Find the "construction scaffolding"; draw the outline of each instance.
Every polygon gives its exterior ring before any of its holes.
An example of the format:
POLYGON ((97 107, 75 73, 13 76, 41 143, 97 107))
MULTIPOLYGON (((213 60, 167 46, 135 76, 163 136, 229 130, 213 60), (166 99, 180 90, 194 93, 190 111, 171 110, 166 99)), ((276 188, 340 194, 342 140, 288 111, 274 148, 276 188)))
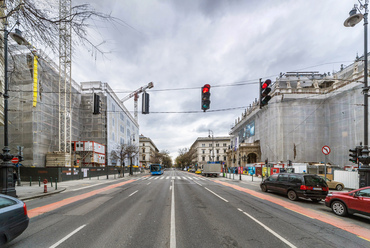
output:
MULTIPOLYGON (((59 151, 59 119, 60 115, 59 106, 59 77, 58 66, 54 63, 44 54, 40 51, 28 52, 26 50, 13 55, 9 64, 10 83, 9 92, 9 140, 11 152, 16 153, 17 146, 24 146, 23 155, 24 158, 23 165, 41 167, 45 166, 47 152, 59 151)), ((80 140, 79 113, 79 108, 81 101, 81 93, 80 86, 76 83, 72 81, 71 94, 71 118, 74 119, 71 126, 71 134, 74 140, 80 140)), ((70 159, 63 163, 59 166, 70 166, 70 159)), ((0 145, 3 145, 1 141, 0 145)))

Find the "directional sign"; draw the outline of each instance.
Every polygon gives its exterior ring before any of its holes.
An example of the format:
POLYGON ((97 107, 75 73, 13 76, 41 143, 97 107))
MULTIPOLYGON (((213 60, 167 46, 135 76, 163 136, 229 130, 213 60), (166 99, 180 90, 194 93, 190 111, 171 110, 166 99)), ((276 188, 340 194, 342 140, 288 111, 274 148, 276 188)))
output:
POLYGON ((331 150, 329 146, 323 146, 322 149, 323 154, 326 155, 330 154, 331 150))
POLYGON ((17 164, 19 161, 20 160, 16 157, 13 157, 11 161, 12 163, 17 164))

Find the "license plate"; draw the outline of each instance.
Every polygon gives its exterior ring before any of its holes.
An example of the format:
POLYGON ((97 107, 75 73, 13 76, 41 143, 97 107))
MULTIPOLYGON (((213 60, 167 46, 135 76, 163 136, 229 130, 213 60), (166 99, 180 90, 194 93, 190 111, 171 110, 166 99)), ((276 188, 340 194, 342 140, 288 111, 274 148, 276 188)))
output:
POLYGON ((322 188, 313 188, 313 190, 322 190, 322 188))

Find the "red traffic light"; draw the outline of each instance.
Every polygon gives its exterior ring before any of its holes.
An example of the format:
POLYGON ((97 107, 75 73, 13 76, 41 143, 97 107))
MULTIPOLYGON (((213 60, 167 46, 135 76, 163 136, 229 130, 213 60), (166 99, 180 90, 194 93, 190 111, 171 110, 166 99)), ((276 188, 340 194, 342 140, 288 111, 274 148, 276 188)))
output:
POLYGON ((210 90, 210 85, 209 84, 205 84, 202 89, 203 94, 204 93, 208 93, 210 90))
POLYGON ((267 88, 271 83, 271 81, 272 80, 268 79, 263 83, 262 88, 263 89, 267 88))

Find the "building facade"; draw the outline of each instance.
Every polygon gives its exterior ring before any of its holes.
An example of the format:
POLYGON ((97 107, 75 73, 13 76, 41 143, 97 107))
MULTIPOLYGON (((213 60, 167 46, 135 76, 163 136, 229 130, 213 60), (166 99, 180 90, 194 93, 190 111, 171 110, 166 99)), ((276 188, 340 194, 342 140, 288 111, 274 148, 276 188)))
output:
POLYGON ((206 162, 218 162, 225 163, 227 159, 227 152, 230 145, 230 137, 198 137, 195 142, 191 145, 190 150, 195 149, 196 151, 196 157, 193 161, 196 166, 201 169, 206 162))
MULTIPOLYGON (((91 140, 106 145, 106 164, 109 166, 121 165, 120 161, 112 157, 111 154, 113 150, 119 150, 121 145, 132 145, 139 146, 139 125, 107 83, 103 83, 99 81, 94 81, 90 82, 82 82, 81 85, 82 98, 81 117, 82 126, 83 126, 81 135, 83 140, 91 140), (100 114, 93 114, 94 94, 98 94, 100 98, 100 114)), ((139 165, 139 156, 138 154, 132 159, 132 165, 139 165)), ((124 162, 126 166, 131 162, 127 157, 124 162)))
POLYGON ((354 63, 333 74, 320 74, 316 72, 297 72, 281 74, 272 85, 271 99, 267 106, 260 108, 259 103, 254 101, 236 121, 230 132, 231 140, 231 148, 228 152, 228 161, 234 161, 250 154, 255 157, 257 162, 271 161, 278 162, 286 162, 290 161, 294 163, 321 162, 325 161, 342 167, 351 164, 348 160, 349 156, 348 150, 360 144, 364 136, 364 114, 362 89, 364 61, 357 59, 354 63), (331 147, 331 153, 325 157, 321 150, 324 145, 331 147))
POLYGON ((142 135, 140 135, 139 138, 139 165, 145 168, 149 168, 150 163, 151 159, 155 152, 159 152, 158 148, 156 146, 152 140, 148 137, 146 137, 142 135))

